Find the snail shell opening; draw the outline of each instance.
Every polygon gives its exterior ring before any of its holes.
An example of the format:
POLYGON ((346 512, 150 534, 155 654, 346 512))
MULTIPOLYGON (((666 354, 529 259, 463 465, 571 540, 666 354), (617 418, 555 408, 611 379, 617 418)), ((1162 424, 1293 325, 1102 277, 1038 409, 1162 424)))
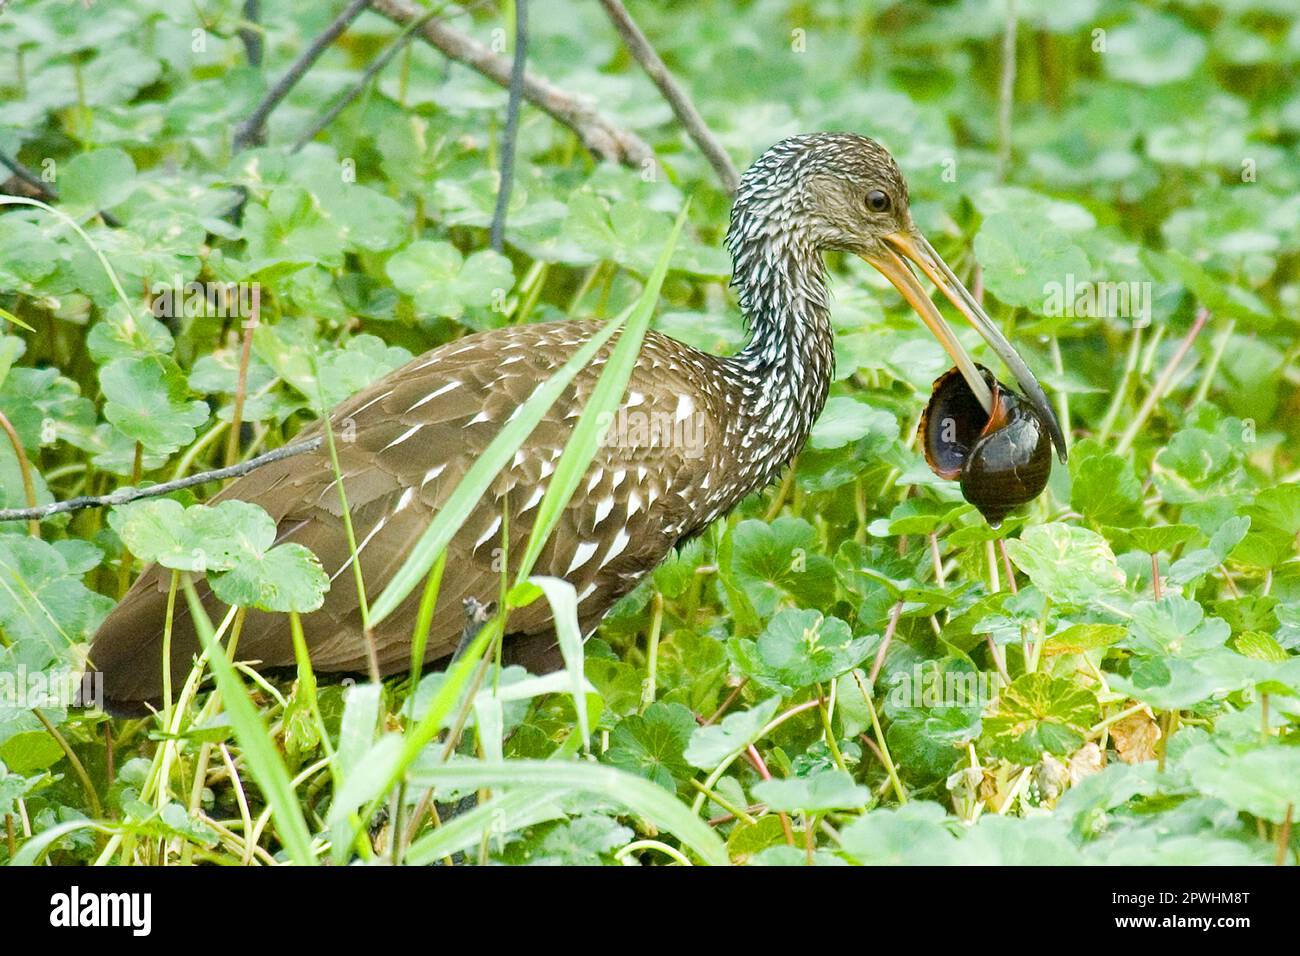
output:
POLYGON ((919 426, 927 462, 934 473, 948 480, 960 480, 963 496, 981 512, 989 524, 996 527, 1012 509, 1037 497, 1045 487, 1051 470, 1051 443, 1047 428, 1031 406, 983 366, 976 366, 995 396, 992 414, 986 413, 960 372, 954 367, 937 379, 919 426))

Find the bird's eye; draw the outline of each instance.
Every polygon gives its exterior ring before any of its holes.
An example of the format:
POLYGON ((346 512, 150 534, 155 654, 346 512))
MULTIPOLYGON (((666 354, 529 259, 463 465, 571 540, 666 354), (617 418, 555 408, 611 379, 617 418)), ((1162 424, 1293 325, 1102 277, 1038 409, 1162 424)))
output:
POLYGON ((873 190, 867 194, 866 201, 867 205, 873 212, 883 212, 889 209, 890 205, 890 200, 888 195, 884 191, 878 190, 873 190))

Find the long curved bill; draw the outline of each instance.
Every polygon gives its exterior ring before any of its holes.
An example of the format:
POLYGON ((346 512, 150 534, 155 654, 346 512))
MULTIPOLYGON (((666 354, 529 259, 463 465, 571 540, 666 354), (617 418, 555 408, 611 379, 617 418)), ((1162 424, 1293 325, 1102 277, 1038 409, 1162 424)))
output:
POLYGON ((894 232, 883 237, 886 244, 882 256, 862 256, 893 284, 952 358, 956 366, 986 411, 992 411, 993 401, 988 385, 978 371, 972 358, 947 324, 907 263, 915 263, 944 295, 971 323, 1011 372, 1027 399, 1044 421, 1062 462, 1067 460, 1066 444, 1058 419, 1041 386, 1019 354, 930 244, 919 232, 894 232))

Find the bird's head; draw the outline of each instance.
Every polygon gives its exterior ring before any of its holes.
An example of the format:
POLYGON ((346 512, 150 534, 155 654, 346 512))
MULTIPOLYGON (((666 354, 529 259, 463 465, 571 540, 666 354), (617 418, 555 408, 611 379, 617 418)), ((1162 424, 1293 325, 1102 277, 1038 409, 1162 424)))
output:
POLYGON ((859 256, 883 274, 912 307, 949 355, 987 411, 992 408, 992 395, 973 359, 942 317, 910 266, 915 264, 976 329, 1011 372, 1028 400, 1045 422, 1062 461, 1066 458, 1064 437, 1052 407, 1028 366, 980 305, 916 227, 910 214, 908 186, 896 162, 885 148, 870 138, 850 133, 821 133, 787 138, 768 149, 740 178, 727 239, 738 273, 760 255, 816 259, 821 251, 840 250, 859 256))

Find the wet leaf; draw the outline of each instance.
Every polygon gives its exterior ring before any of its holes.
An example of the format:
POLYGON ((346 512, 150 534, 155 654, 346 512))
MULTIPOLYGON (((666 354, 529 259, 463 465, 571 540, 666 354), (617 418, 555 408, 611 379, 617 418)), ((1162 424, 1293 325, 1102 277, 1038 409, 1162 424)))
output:
POLYGON ((1060 523, 1051 523, 1026 529, 1019 539, 1007 543, 1007 549, 1013 562, 1028 575, 1038 589, 1059 602, 1079 604, 1123 587, 1125 578, 1110 547, 1101 536, 1085 529, 1060 523))
POLYGON ((752 787, 753 796, 767 805, 770 810, 813 813, 834 810, 860 809, 868 804, 872 797, 870 789, 854 783, 849 775, 840 771, 825 771, 811 776, 761 781, 752 787))
POLYGON ((451 243, 422 240, 411 244, 388 261, 387 272, 396 287, 411 298, 422 315, 458 318, 469 308, 485 308, 497 301, 504 306, 504 297, 514 284, 513 271, 508 259, 490 250, 479 251, 466 258, 451 243))
POLYGON ((1092 692, 1065 679, 1055 678, 1040 672, 1021 676, 1003 691, 995 712, 984 720, 984 734, 993 753, 1015 763, 1031 765, 1045 752, 1057 755, 1069 754, 1082 744, 1084 735, 1097 715, 1097 700, 1092 692))
POLYGON ((780 701, 780 697, 772 697, 750 709, 729 714, 717 724, 699 727, 694 730, 689 744, 684 751, 685 760, 694 767, 711 770, 729 755, 740 750, 753 741, 775 713, 780 701))
POLYGON ((788 695, 801 688, 828 681, 848 671, 863 661, 875 643, 875 637, 854 638, 847 624, 837 618, 825 617, 818 611, 788 609, 780 612, 771 620, 757 642, 734 638, 727 647, 733 661, 741 672, 765 687, 788 695))
POLYGON ((631 715, 620 720, 610 736, 610 743, 602 758, 606 762, 646 778, 670 790, 676 791, 678 781, 688 780, 694 773, 683 754, 697 725, 690 709, 678 704, 655 702, 641 715, 631 715))

